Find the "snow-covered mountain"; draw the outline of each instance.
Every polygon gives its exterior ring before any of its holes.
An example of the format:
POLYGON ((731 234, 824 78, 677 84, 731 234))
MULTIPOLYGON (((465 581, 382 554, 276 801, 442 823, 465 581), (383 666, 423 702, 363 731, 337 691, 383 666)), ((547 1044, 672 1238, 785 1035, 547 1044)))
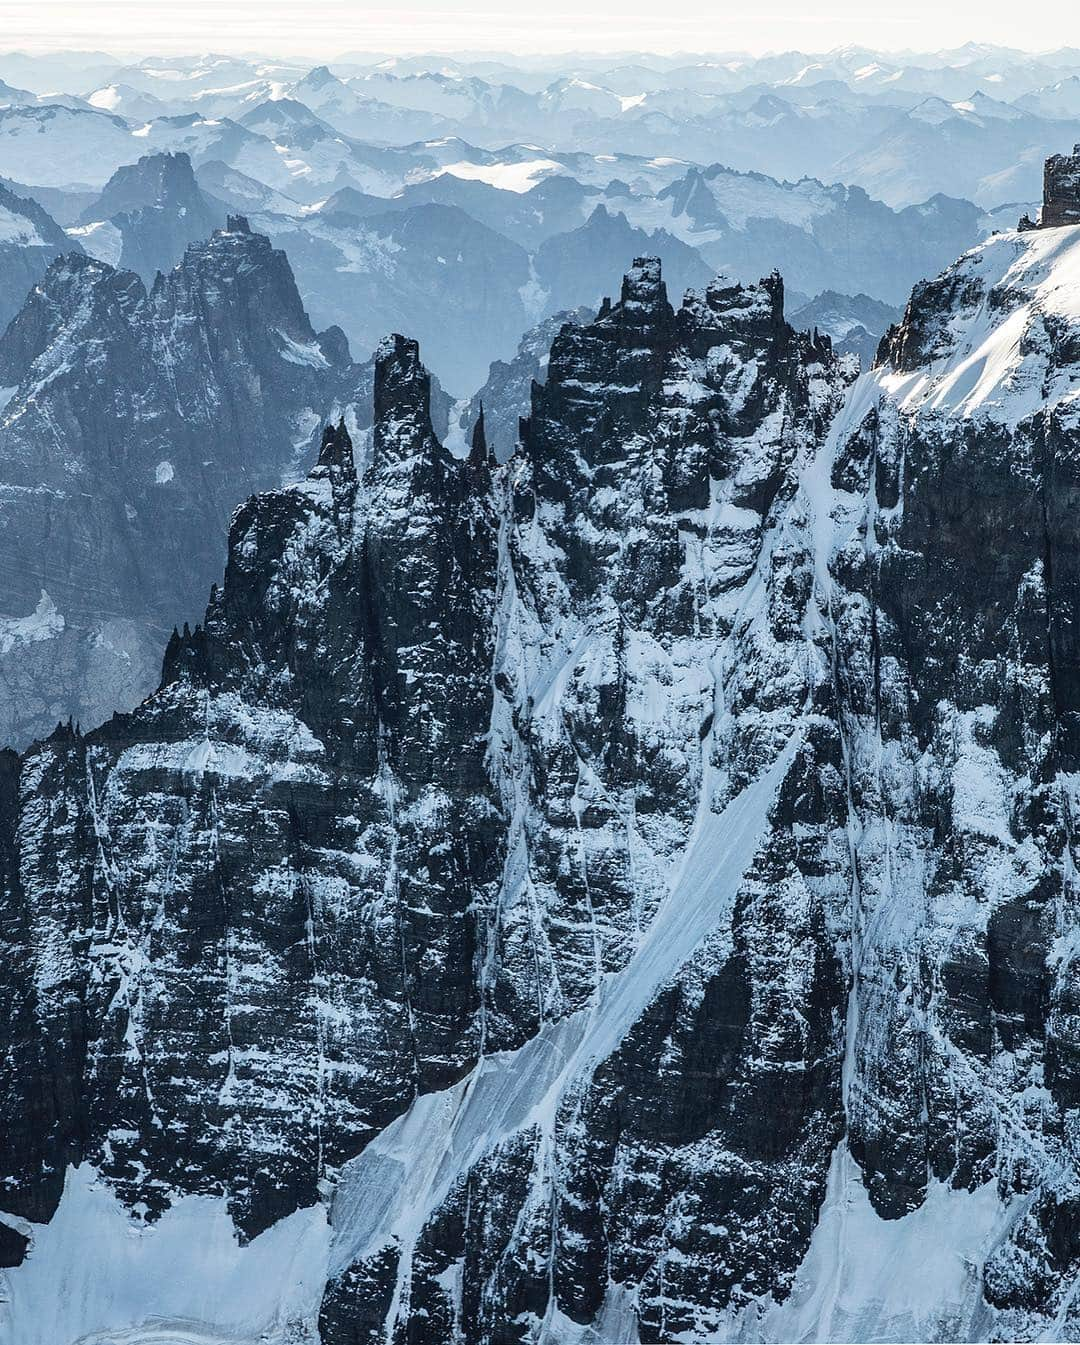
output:
POLYGON ((130 124, 119 117, 88 107, 81 109, 49 104, 41 106, 13 106, 0 108, 0 164, 4 175, 29 184, 72 189, 100 188, 115 169, 138 155, 137 142, 132 141, 130 124))
POLYGON ((520 335, 543 311, 546 294, 535 279, 529 253, 456 207, 430 204, 358 217, 349 210, 324 210, 301 217, 253 214, 252 223, 288 254, 307 306, 316 324, 341 326, 357 351, 371 351, 386 332, 405 326, 419 332, 431 348, 433 366, 441 380, 459 396, 481 383, 491 358, 512 352, 520 335))
POLYGON ((0 1345, 711 1345, 715 1342, 1080 1340, 1080 899, 1073 820, 1080 806, 1080 148, 1076 109, 1080 51, 1032 54, 971 44, 952 52, 398 58, 357 55, 314 67, 253 57, 0 57, 0 740, 0 988, 0 1345))
POLYGON ((429 419, 430 384, 413 341, 389 337, 375 357, 372 448, 357 455, 344 425, 328 426, 308 479, 253 497, 232 519, 225 574, 199 627, 169 640, 157 694, 87 735, 70 726, 3 764, 0 817, 9 936, 4 951, 3 1169, 6 1338, 23 1345, 169 1330, 204 1338, 506 1342, 1071 1339, 1078 1281, 1076 791, 1079 699, 1075 655, 1080 225, 1038 228, 995 235, 915 292, 868 372, 785 321, 779 277, 748 287, 718 279, 672 306, 655 259, 636 260, 615 303, 560 328, 510 461, 496 464, 481 424, 443 444, 429 419))

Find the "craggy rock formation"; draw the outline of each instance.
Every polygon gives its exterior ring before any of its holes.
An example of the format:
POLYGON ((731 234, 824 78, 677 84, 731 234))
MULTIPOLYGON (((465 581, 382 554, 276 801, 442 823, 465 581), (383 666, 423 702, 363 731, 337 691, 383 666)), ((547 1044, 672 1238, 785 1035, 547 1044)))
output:
POLYGON ((0 567, 5 577, 0 603, 0 740, 19 746, 70 717, 88 726, 138 702, 155 684, 163 642, 175 622, 196 618, 220 566, 220 545, 233 509, 248 495, 304 473, 311 460, 323 420, 345 414, 363 450, 370 421, 372 364, 355 365, 342 334, 334 328, 316 336, 307 318, 286 257, 235 216, 228 228, 189 248, 181 264, 147 291, 137 276, 83 255, 56 260, 0 340, 0 382, 11 394, 0 416, 0 567))
POLYGON ((0 764, 3 1028, 3 1195, 9 1336, 21 1345, 175 1323, 204 1334, 331 1345, 832 1339, 1075 1339, 1079 1233, 1075 815, 1080 692, 1076 649, 1080 230, 998 235, 916 292, 869 374, 785 322, 779 277, 746 287, 718 280, 673 307, 654 259, 640 259, 594 321, 561 327, 511 460, 497 466, 479 422, 468 446, 450 452, 431 427, 429 382, 414 342, 390 337, 375 357, 373 448, 358 462, 344 423, 329 426, 308 479, 252 497, 233 517, 225 575, 200 625, 169 640, 159 692, 89 735, 69 727, 0 764), (211 1262, 193 1251, 227 1210, 242 1240, 211 1262), (135 1273, 143 1289, 135 1311, 109 1285, 135 1273), (80 1211, 111 1201, 88 1245, 80 1211), (52 1307, 53 1266, 63 1267, 66 1296, 52 1307), (177 1287, 198 1267, 198 1301, 177 1287))
POLYGON ((1053 155, 1046 160, 1044 171, 1044 201, 1039 220, 1039 227, 1046 228, 1080 223, 1080 145, 1076 145, 1072 155, 1053 155))
MULTIPOLYGON (((325 433, 317 465, 303 484, 251 499, 233 518, 225 583, 213 596, 204 624, 168 642, 161 691, 133 716, 119 716, 89 737, 63 728, 28 752, 18 778, 23 800, 12 894, 34 929, 33 1008, 42 1056, 13 1112, 29 1124, 7 1134, 8 1211, 41 1220, 59 1199, 64 1160, 90 1156, 126 1196, 156 1214, 179 1191, 227 1190, 233 1216, 249 1236, 317 1197, 322 1179, 422 1091, 443 1086, 471 1066, 477 1050, 477 990, 472 973, 477 907, 488 904, 501 857, 491 790, 482 769, 490 687, 490 631, 482 596, 492 592, 497 537, 472 465, 446 456, 426 418, 428 389, 413 344, 401 342, 380 360, 374 390, 381 423, 363 487, 373 521, 360 529, 353 447, 344 424, 325 433), (452 616, 453 640, 422 642, 435 608, 452 616), (67 897, 34 878, 36 865, 67 867, 67 897), (431 588, 422 601, 413 580, 426 559, 431 588), (408 535, 391 523, 410 502, 408 535), (153 855, 168 852, 168 872, 153 873, 153 855), (422 720, 408 688, 426 693, 422 720)), ((11 1025, 4 1039, 32 1042, 35 1034, 11 1025)))
POLYGON ((150 288, 158 271, 167 272, 181 262, 187 245, 205 239, 226 222, 224 207, 204 194, 196 181, 187 153, 161 153, 141 157, 136 163, 120 167, 107 182, 99 197, 82 212, 75 236, 85 241, 88 250, 123 269, 135 271, 150 288))

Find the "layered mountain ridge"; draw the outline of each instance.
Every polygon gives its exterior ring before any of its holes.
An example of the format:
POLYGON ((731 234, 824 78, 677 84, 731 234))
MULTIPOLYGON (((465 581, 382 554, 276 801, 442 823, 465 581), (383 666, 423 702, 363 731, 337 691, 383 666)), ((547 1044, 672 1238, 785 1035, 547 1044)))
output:
POLYGON ((0 831, 5 913, 5 1113, 13 1116, 2 1165, 9 1338, 23 1345, 179 1323, 213 1340, 553 1342, 829 1339, 1073 1339, 1080 1187, 1077 1181, 1075 809, 1078 228, 997 235, 915 293, 869 372, 786 322, 779 276, 749 287, 719 278, 672 306, 655 258, 635 260, 616 303, 560 328, 510 459, 498 464, 479 418, 469 440, 446 446, 431 426, 430 385, 415 342, 390 337, 374 358, 371 454, 334 418, 307 479, 253 496, 233 517, 224 579, 199 626, 172 637, 157 694, 87 735, 71 727, 3 762, 0 831), (213 1267, 184 1245, 232 1220, 239 1234, 213 1267), (114 1286, 134 1266, 142 1291, 136 1310, 114 1286), (76 1256, 88 1210, 98 1210, 96 1246, 76 1256), (66 1272, 64 1302, 47 1297, 57 1266, 66 1272))

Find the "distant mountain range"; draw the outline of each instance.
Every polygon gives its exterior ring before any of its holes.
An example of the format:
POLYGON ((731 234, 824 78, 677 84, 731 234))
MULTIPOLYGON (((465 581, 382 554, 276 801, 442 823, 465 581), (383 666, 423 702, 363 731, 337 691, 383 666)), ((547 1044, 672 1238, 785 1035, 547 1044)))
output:
POLYGON ((50 186, 96 186, 136 155, 125 139, 143 139, 139 151, 185 149, 196 163, 215 157, 309 204, 328 181, 378 191, 382 167, 370 164, 364 146, 396 147, 425 140, 457 138, 491 152, 520 142, 556 159, 567 152, 713 163, 781 178, 809 176, 858 187, 894 206, 910 205, 942 191, 987 206, 1038 198, 1040 162, 1057 147, 1080 137, 1080 56, 1068 49, 1039 56, 987 46, 901 59, 857 47, 816 54, 664 61, 648 56, 615 63, 589 58, 522 64, 481 60, 341 61, 314 67, 223 57, 162 60, 107 66, 91 60, 81 72, 60 60, 0 57, 0 105, 12 115, 0 127, 0 161, 9 160, 14 178, 46 116, 51 122, 40 164, 26 180, 50 186), (63 143, 78 148, 78 158, 64 157, 63 143))

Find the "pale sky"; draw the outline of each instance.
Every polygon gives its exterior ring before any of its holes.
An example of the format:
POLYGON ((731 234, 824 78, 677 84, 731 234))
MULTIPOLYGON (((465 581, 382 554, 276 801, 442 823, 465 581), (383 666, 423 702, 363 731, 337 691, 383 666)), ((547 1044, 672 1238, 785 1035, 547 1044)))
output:
POLYGON ((796 48, 818 52, 851 42, 888 50, 931 50, 975 40, 1037 50, 1080 43, 1080 9, 1073 0, 1043 0, 1034 4, 1011 0, 895 0, 887 5, 868 0, 744 0, 738 5, 719 0, 537 0, 527 4, 496 0, 407 0, 400 6, 354 0, 0 0, 0 50, 101 49, 120 55, 206 51, 240 53, 256 51, 286 58, 328 58, 345 51, 514 51, 522 54, 569 51, 764 51, 796 48))

